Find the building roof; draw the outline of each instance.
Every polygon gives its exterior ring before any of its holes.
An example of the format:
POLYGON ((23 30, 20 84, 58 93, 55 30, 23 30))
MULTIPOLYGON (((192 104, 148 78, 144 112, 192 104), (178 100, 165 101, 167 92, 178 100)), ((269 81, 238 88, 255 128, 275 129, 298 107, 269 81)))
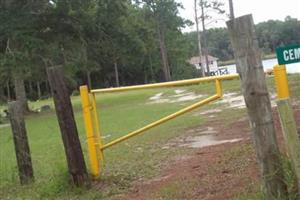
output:
MULTIPOLYGON (((198 55, 197 57, 193 57, 188 60, 189 63, 192 64, 206 63, 206 61, 205 56, 201 56, 201 61, 200 63, 200 58, 198 55)), ((211 61, 216 61, 219 59, 210 55, 208 55, 208 59, 209 63, 211 61)))

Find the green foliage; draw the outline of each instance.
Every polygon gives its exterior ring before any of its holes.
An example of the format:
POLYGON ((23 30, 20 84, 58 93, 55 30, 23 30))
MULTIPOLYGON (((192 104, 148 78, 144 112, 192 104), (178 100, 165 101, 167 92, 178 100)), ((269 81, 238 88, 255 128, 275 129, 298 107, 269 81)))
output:
MULTIPOLYGON (((29 83, 34 86, 30 96, 37 96, 37 84, 41 85, 42 94, 50 93, 47 88, 46 68, 50 66, 61 65, 65 67, 71 88, 76 88, 82 84, 86 84, 91 77, 93 87, 109 87, 114 86, 115 78, 114 63, 118 63, 119 77, 122 85, 142 84, 152 82, 163 81, 162 40, 164 40, 167 57, 173 80, 196 77, 200 75, 186 62, 191 57, 197 55, 197 33, 182 33, 182 28, 192 23, 179 16, 179 10, 183 6, 173 0, 137 0, 133 1, 125 0, 114 1, 108 0, 40 0, 28 1, 9 0, 0 2, 0 100, 7 94, 4 87, 7 83, 13 83, 13 79, 16 74, 25 80, 27 93, 29 90, 29 83), (163 34, 163 37, 159 37, 159 33, 163 34)), ((257 25, 257 31, 259 43, 265 54, 273 53, 277 46, 300 42, 299 34, 300 24, 297 19, 287 17, 284 22, 280 21, 268 21, 257 25)), ((233 55, 227 31, 224 27, 206 30, 208 52, 223 61, 233 59, 233 55)), ((209 9, 216 9, 218 13, 223 13, 221 4, 215 1, 201 1, 209 9)), ((209 22, 208 15, 203 17, 209 22)), ((11 84, 9 89, 14 89, 11 84)))
MULTIPOLYGON (((286 17, 285 21, 273 20, 268 20, 270 21, 260 23, 256 25, 256 31, 260 47, 265 55, 269 54, 274 53, 277 47, 292 44, 296 44, 300 43, 300 35, 298 34, 300 30, 300 21, 296 19, 290 17, 286 17)), ((229 38, 228 33, 226 28, 215 28, 207 30, 208 51, 211 55, 218 57, 222 61, 230 60, 234 58, 232 49, 229 38)), ((184 35, 189 44, 188 47, 190 56, 197 55, 197 37, 196 32, 191 32, 184 35)))

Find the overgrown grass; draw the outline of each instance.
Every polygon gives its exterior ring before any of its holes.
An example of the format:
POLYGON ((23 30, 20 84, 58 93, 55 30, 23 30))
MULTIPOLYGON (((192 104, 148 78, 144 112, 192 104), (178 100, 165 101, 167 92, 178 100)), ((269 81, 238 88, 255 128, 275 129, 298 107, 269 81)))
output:
MULTIPOLYGON (((19 185, 14 148, 10 128, 4 128, 0 129, 0 195, 1 199, 110 199, 114 195, 127 190, 131 185, 133 180, 144 179, 158 175, 160 169, 172 155, 177 155, 182 154, 187 150, 183 148, 169 149, 164 149, 161 147, 170 140, 183 134, 185 129, 203 124, 208 120, 201 116, 195 116, 193 113, 187 114, 174 120, 114 147, 105 151, 105 164, 102 176, 99 184, 89 190, 79 189, 73 188, 68 185, 68 180, 66 162, 61 138, 54 110, 46 113, 29 115, 26 119, 29 140, 32 156, 35 175, 35 183, 29 186, 23 187, 19 185)), ((145 90, 135 91, 126 93, 106 94, 97 96, 98 107, 101 123, 102 135, 105 136, 104 142, 108 142, 146 124, 175 111, 187 105, 187 103, 148 104, 148 98, 159 92, 164 92, 164 95, 174 94, 174 88, 165 88, 167 89, 145 90)), ((80 138, 85 156, 87 160, 87 153, 80 101, 79 97, 73 97, 72 100, 80 138)), ((214 88, 213 84, 202 84, 188 87, 182 87, 179 89, 185 89, 189 91, 194 91, 200 94, 210 94, 214 93, 214 88)), ((238 91, 240 87, 238 79, 233 81, 225 81, 223 85, 225 91, 229 92, 238 91)), ((31 103, 30 106, 34 110, 42 105, 49 105, 53 106, 52 99, 31 103)), ((224 112, 231 112, 232 120, 240 117, 245 111, 231 111, 227 110, 224 112)), ((299 76, 294 75, 289 77, 297 82, 299 76)), ((201 110, 213 108, 216 105, 209 105, 201 110)), ((170 191, 165 191, 167 196, 170 191)), ((270 85, 273 81, 268 81, 270 85)), ((0 109, 5 109, 4 105, 0 109)), ((222 119, 223 114, 219 115, 222 119)), ((176 189, 176 183, 174 187, 176 189)))
MULTIPOLYGON (((288 196, 288 200, 295 200, 299 199, 299 194, 297 190, 298 184, 297 186, 297 181, 296 176, 293 170, 292 164, 289 158, 283 155, 281 161, 283 167, 284 177, 284 181, 287 186, 288 196)), ((255 185, 253 188, 253 185, 249 184, 249 190, 245 193, 247 194, 238 194, 235 200, 265 200, 266 198, 262 190, 263 190, 262 186, 258 187, 260 186, 255 185)))

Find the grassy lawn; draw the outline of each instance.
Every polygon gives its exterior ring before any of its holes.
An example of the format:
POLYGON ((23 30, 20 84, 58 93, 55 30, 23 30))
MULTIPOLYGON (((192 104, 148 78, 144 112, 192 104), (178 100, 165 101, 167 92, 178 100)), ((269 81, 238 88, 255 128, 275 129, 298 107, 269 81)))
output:
MULTIPOLYGON (((184 154, 188 150, 183 148, 169 149, 162 148, 168 141, 183 134, 185 129, 200 125, 208 121, 204 117, 196 115, 192 112, 151 130, 143 134, 109 149, 105 151, 105 164, 103 173, 99 184, 92 189, 88 190, 72 188, 68 185, 68 179, 66 163, 62 142, 56 117, 54 111, 40 114, 32 114, 26 118, 27 129, 32 156, 35 176, 35 183, 29 186, 23 187, 19 185, 18 175, 11 131, 9 127, 0 129, 0 199, 110 199, 114 195, 128 190, 134 180, 145 179, 158 175, 160 168, 174 155, 184 154)), ((184 89, 188 92, 194 92, 208 95, 214 93, 214 84, 202 84, 187 87, 144 90, 122 93, 99 95, 97 97, 98 109, 101 120, 102 134, 105 138, 104 142, 108 142, 142 126, 147 124, 188 105, 196 101, 168 103, 149 104, 149 98, 157 93, 164 92, 163 96, 174 95, 174 89, 184 89)), ((87 162, 87 152, 80 101, 79 97, 73 97, 72 101, 81 142, 87 162)), ((223 87, 226 92, 239 91, 239 80, 224 82, 223 87)), ((34 109, 44 105, 54 106, 51 99, 38 102, 30 103, 30 107, 34 109)), ((290 76, 293 94, 299 94, 296 83, 299 79, 299 74, 290 76)), ((214 103, 195 111, 197 112, 215 107, 214 103)), ((232 112, 232 116, 239 117, 241 113, 226 109, 225 112, 232 112)), ((267 82, 272 85, 272 77, 267 82)), ((225 117, 226 113, 222 113, 220 117, 225 117)), ((179 187, 174 182, 174 188, 179 187)), ((2 106, 0 110, 6 107, 2 106)))

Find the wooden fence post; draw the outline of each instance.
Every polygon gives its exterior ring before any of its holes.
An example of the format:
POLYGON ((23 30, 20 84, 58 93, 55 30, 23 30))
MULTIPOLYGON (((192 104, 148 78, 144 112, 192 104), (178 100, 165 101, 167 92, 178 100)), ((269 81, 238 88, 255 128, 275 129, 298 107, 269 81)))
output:
MULTIPOLYGON (((279 114, 283 135, 286 143, 287 149, 293 165, 293 169, 297 179, 297 191, 294 191, 299 193, 300 190, 300 141, 297 129, 297 125, 294 116, 292 104, 290 99, 288 81, 287 77, 286 68, 284 65, 277 65, 273 67, 275 81, 277 92, 277 107, 279 114)), ((298 195, 297 199, 300 199, 299 194, 298 195)))
POLYGON ((47 71, 48 78, 52 92, 59 124, 63 141, 66 156, 70 175, 72 179, 71 182, 77 186, 87 186, 89 183, 89 179, 86 167, 82 150, 79 138, 75 120, 72 106, 71 101, 65 81, 65 79, 62 67, 49 67, 47 71))
POLYGON ((250 123, 252 129, 254 142, 257 156, 263 179, 266 196, 267 200, 282 200, 287 199, 287 188, 284 182, 284 176, 281 162, 279 149, 277 144, 274 124, 270 99, 265 80, 265 75, 263 69, 262 61, 254 26, 252 15, 247 15, 228 21, 227 25, 230 37, 233 48, 237 66, 238 72, 240 74, 242 90, 248 111, 250 123))
POLYGON ((8 102, 9 115, 13 136, 18 167, 20 180, 21 184, 28 184, 34 181, 34 178, 31 158, 29 145, 28 142, 26 129, 25 125, 24 114, 23 109, 20 103, 16 101, 12 102, 8 102))

